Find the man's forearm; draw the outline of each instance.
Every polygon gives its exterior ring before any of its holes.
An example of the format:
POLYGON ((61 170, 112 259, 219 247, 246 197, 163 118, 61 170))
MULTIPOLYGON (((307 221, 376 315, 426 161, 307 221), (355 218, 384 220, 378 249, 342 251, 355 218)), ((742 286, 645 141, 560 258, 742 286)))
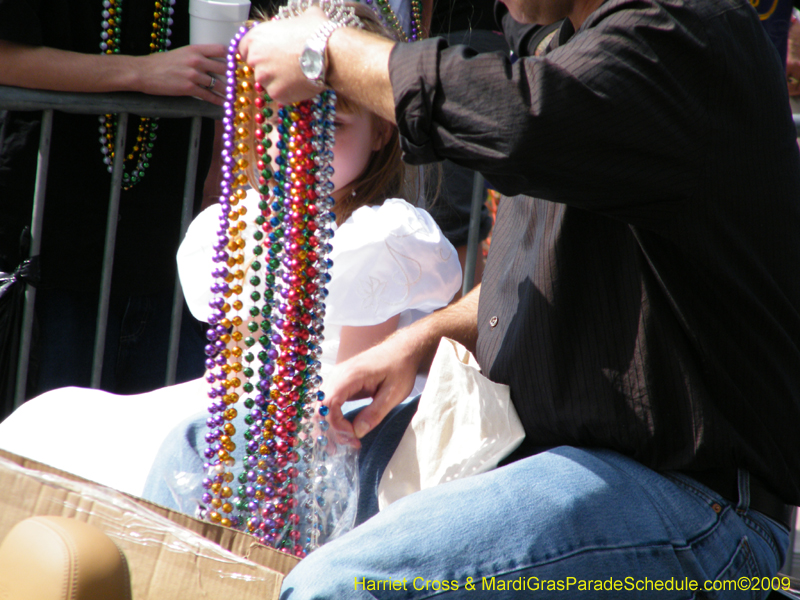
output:
POLYGON ((328 43, 328 58, 329 62, 327 81, 336 91, 390 122, 395 123, 395 107, 388 67, 390 55, 395 43, 379 36, 358 29, 348 28, 335 31, 328 43))
POLYGON ((459 301, 445 308, 435 312, 409 327, 400 330, 394 335, 401 336, 408 336, 408 341, 415 346, 415 352, 421 360, 420 371, 424 372, 428 370, 438 347, 440 340, 445 337, 455 340, 474 353, 477 340, 477 315, 480 286, 477 286, 459 301))

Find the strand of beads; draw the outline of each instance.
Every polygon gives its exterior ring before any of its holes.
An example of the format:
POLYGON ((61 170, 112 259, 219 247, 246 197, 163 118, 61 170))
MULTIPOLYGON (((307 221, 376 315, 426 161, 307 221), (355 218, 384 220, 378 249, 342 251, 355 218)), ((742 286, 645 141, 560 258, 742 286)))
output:
MULTIPOLYGON (((301 544, 299 505, 297 497, 301 443, 298 435, 310 404, 318 399, 313 390, 321 383, 317 374, 321 317, 317 298, 329 264, 320 260, 319 245, 327 240, 317 224, 319 212, 314 200, 321 196, 330 206, 330 200, 320 195, 314 185, 319 157, 317 147, 324 148, 332 142, 320 145, 313 140, 320 132, 320 102, 280 108, 278 130, 281 135, 275 177, 277 184, 273 190, 272 217, 262 225, 268 236, 268 277, 278 291, 277 305, 273 304, 274 294, 266 300, 275 316, 267 356, 275 361, 260 370, 259 390, 270 392, 265 403, 255 403, 249 417, 253 436, 261 429, 261 441, 250 440, 246 449, 244 481, 257 483, 240 487, 240 507, 247 503, 247 529, 264 542, 301 557, 308 551, 301 544)), ((323 118, 322 131, 331 131, 330 119, 323 118)), ((329 166, 323 168, 327 178, 329 166)), ((325 104, 332 108, 332 99, 325 104)), ((323 243, 323 252, 330 249, 323 243)))
MULTIPOLYGON (((330 265, 324 256, 330 249, 327 243, 330 233, 326 226, 332 217, 332 184, 329 180, 332 170, 327 163, 330 159, 333 140, 332 115, 335 100, 331 92, 314 104, 287 107, 281 126, 289 136, 288 144, 280 149, 286 168, 283 182, 284 203, 289 209, 289 226, 283 262, 280 318, 274 322, 281 334, 281 355, 287 359, 279 366, 277 383, 279 394, 275 402, 283 414, 274 413, 278 424, 274 431, 285 444, 284 448, 277 446, 279 454, 276 460, 279 469, 289 463, 297 463, 301 454, 309 461, 314 450, 311 438, 302 442, 299 434, 303 419, 308 417, 313 403, 319 399, 318 388, 320 384, 318 355, 322 332, 324 286, 330 278, 327 271, 330 265)), ((302 539, 300 511, 302 507, 298 499, 300 472, 294 465, 284 472, 291 481, 287 487, 292 496, 285 503, 293 510, 286 531, 295 554, 303 555, 313 548, 307 542, 301 546, 302 539)))
POLYGON ((411 30, 410 41, 416 41, 422 38, 422 30, 421 25, 422 21, 421 16, 421 4, 420 0, 411 0, 411 30))
MULTIPOLYGON (((237 506, 242 511, 247 530, 257 536, 264 544, 275 545, 285 525, 286 506, 280 501, 289 491, 281 488, 285 475, 276 471, 276 454, 279 445, 283 449, 282 441, 275 437, 277 407, 275 403, 278 393, 273 384, 276 363, 280 358, 279 336, 274 333, 272 324, 278 280, 276 274, 283 248, 286 227, 285 210, 276 193, 278 186, 273 190, 259 180, 261 197, 260 205, 261 213, 257 223, 262 229, 267 261, 264 276, 263 304, 259 312, 263 321, 258 326, 254 320, 249 327, 253 334, 260 329, 259 345, 258 394, 250 407, 250 414, 246 417, 248 442, 244 459, 242 485, 237 506)), ((257 130, 260 177, 264 177, 270 158, 268 151, 271 143, 267 137, 268 129, 257 130)), ((268 103, 258 103, 262 121, 270 127, 268 120, 272 115, 268 103)), ((283 169, 279 160, 275 180, 280 181, 283 169)), ((252 265, 261 270, 261 262, 257 258, 252 265)), ((262 298, 251 296, 254 302, 262 298)))
MULTIPOLYGON (((269 183, 273 176, 270 166, 271 159, 268 152, 272 142, 267 138, 273 127, 269 121, 272 116, 272 109, 260 85, 254 84, 256 95, 253 101, 255 128, 254 137, 258 186, 260 196, 258 216, 254 220, 259 229, 252 234, 256 243, 253 249, 254 257, 250 265, 252 272, 249 282, 253 290, 249 299, 254 303, 249 310, 250 319, 247 325, 248 333, 244 340, 247 350, 244 358, 249 365, 243 370, 247 380, 243 388, 246 393, 255 395, 246 399, 244 405, 251 412, 244 418, 248 429, 242 434, 247 444, 243 467, 238 477, 237 499, 235 505, 240 514, 239 522, 245 525, 254 534, 259 523, 253 516, 258 514, 260 502, 272 494, 270 469, 275 462, 269 457, 271 436, 267 408, 270 393, 268 379, 273 370, 272 363, 276 355, 271 347, 270 335, 274 293, 274 275, 268 272, 261 278, 263 247, 261 242, 266 239, 272 245, 279 239, 270 223, 271 209, 267 200, 270 193, 269 183), (254 386, 255 372, 251 365, 255 363, 254 346, 259 348, 257 356, 261 365, 258 369, 258 387, 254 386), (260 309, 257 305, 257 301, 263 298, 264 304, 260 309), (258 317, 263 319, 259 325, 258 317)), ((243 66, 241 73, 237 72, 237 77, 250 71, 243 66)), ((248 147, 242 147, 242 151, 249 151, 248 147)))
POLYGON ((238 44, 245 32, 244 27, 233 39, 229 49, 227 67, 228 84, 223 125, 222 177, 220 201, 221 210, 214 259, 218 266, 213 271, 212 298, 210 308, 206 367, 210 401, 205 455, 208 477, 203 481, 204 493, 201 501, 208 508, 206 516, 211 521, 227 526, 240 526, 239 520, 234 514, 232 483, 234 478, 231 470, 236 463, 230 454, 237 448, 234 439, 237 430, 232 422, 239 414, 234 406, 239 400, 239 390, 246 392, 253 391, 248 376, 251 368, 242 366, 242 312, 245 304, 241 300, 245 243, 242 234, 247 227, 245 206, 238 206, 246 197, 248 158, 251 138, 250 123, 251 96, 253 89, 252 73, 237 53, 238 44))
MULTIPOLYGON (((124 163, 130 166, 123 171, 123 189, 130 189, 143 177, 151 159, 158 126, 157 119, 142 117, 139 121, 136 140, 124 163)), ((103 0, 100 49, 102 54, 119 54, 121 50, 122 18, 122 0, 103 0)), ((170 47, 171 28, 173 21, 175 0, 157 0, 154 4, 153 20, 150 36, 150 54, 165 51, 170 47)), ((114 148, 118 122, 116 114, 107 114, 99 116, 99 127, 101 150, 104 162, 109 173, 113 172, 114 148)))

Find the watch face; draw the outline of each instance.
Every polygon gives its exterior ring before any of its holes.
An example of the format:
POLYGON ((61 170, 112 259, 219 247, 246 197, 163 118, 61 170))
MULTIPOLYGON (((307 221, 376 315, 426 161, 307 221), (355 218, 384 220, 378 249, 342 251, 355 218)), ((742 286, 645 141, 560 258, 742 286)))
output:
POLYGON ((307 78, 314 80, 319 79, 322 75, 324 67, 323 60, 323 56, 320 52, 308 47, 306 47, 300 57, 300 66, 303 73, 307 78))

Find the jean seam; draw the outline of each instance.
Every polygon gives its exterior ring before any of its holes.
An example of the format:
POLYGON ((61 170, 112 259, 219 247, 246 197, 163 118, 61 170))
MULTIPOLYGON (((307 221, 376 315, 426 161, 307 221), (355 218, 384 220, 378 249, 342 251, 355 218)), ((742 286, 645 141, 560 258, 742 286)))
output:
POLYGON ((745 525, 766 542, 774 553, 778 556, 780 555, 780 551, 774 539, 774 536, 746 513, 738 515, 742 518, 745 525))
MULTIPOLYGON (((640 485, 644 494, 651 498, 652 505, 664 518, 669 520, 678 529, 680 524, 674 522, 674 515, 667 511, 662 510, 660 502, 650 494, 650 490, 640 485)), ((687 540, 687 547, 691 547, 695 543, 713 533, 720 524, 719 514, 715 514, 716 518, 712 523, 708 529, 700 532, 691 540, 687 540)), ((698 490, 689 485, 690 491, 706 503, 709 509, 716 513, 712 507, 714 502, 709 502, 709 498, 707 494, 703 494, 702 490, 698 490)), ((635 479, 636 478, 616 464, 606 463, 623 475, 629 478, 635 479)), ((667 473, 656 473, 675 484, 681 481, 667 473)), ((677 547, 670 544, 671 547, 675 548, 677 547)), ((727 506, 726 502, 723 506, 727 506)))
POLYGON ((679 475, 673 474, 664 474, 673 482, 686 490, 705 502, 709 503, 709 508, 716 504, 733 509, 732 502, 712 490, 711 493, 704 488, 697 487, 701 484, 695 484, 691 481, 688 481, 679 475))
POLYGON ((723 507, 723 511, 719 513, 719 517, 729 510, 735 512, 738 517, 742 519, 746 526, 759 536, 760 538, 764 539, 776 555, 780 554, 779 550, 771 533, 752 518, 749 513, 752 508, 746 511, 742 511, 732 505, 730 501, 721 497, 717 500, 707 492, 688 481, 677 475, 669 475, 669 477, 679 485, 703 499, 711 499, 715 502, 720 503, 723 507))
MULTIPOLYGON (((737 552, 740 551, 745 553, 745 557, 742 563, 740 570, 734 573, 729 573, 727 568, 730 564, 722 571, 716 575, 715 580, 732 580, 740 578, 743 569, 747 577, 751 577, 760 576, 759 568, 750 542, 747 536, 745 535, 739 545, 742 548, 737 548, 737 552)), ((754 599, 759 596, 754 590, 750 590, 749 597, 754 599)), ((731 560, 735 560, 736 552, 731 560)))
POLYGON ((699 499, 708 505, 709 510, 715 513, 715 520, 711 527, 706 531, 698 535, 692 542, 693 543, 701 540, 706 536, 711 534, 723 523, 723 519, 726 513, 731 511, 736 512, 731 502, 721 496, 715 492, 710 493, 704 489, 700 488, 692 482, 684 480, 681 476, 673 474, 664 475, 678 486, 699 499), (721 507, 720 511, 715 510, 713 507, 715 504, 721 507))
POLYGON ((690 481, 687 481, 679 475, 670 474, 669 477, 677 484, 701 498, 706 499, 711 499, 715 502, 720 503, 723 509, 718 515, 718 522, 721 523, 722 519, 726 512, 733 512, 741 519, 745 526, 761 539, 765 541, 776 557, 780 557, 780 551, 772 534, 750 516, 750 508, 746 511, 741 511, 735 507, 732 503, 715 492, 713 496, 690 481), (715 496, 719 496, 719 500, 715 500, 715 496))

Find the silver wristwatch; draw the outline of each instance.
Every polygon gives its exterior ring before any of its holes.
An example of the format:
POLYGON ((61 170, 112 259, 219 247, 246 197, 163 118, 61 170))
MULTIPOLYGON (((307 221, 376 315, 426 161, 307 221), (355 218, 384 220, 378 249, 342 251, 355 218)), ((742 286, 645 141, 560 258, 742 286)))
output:
POLYGON ((302 52, 299 59, 300 68, 303 73, 311 82, 320 87, 324 87, 327 70, 327 60, 326 49, 329 37, 336 29, 345 26, 346 23, 336 20, 328 20, 320 28, 312 37, 308 39, 302 52))

